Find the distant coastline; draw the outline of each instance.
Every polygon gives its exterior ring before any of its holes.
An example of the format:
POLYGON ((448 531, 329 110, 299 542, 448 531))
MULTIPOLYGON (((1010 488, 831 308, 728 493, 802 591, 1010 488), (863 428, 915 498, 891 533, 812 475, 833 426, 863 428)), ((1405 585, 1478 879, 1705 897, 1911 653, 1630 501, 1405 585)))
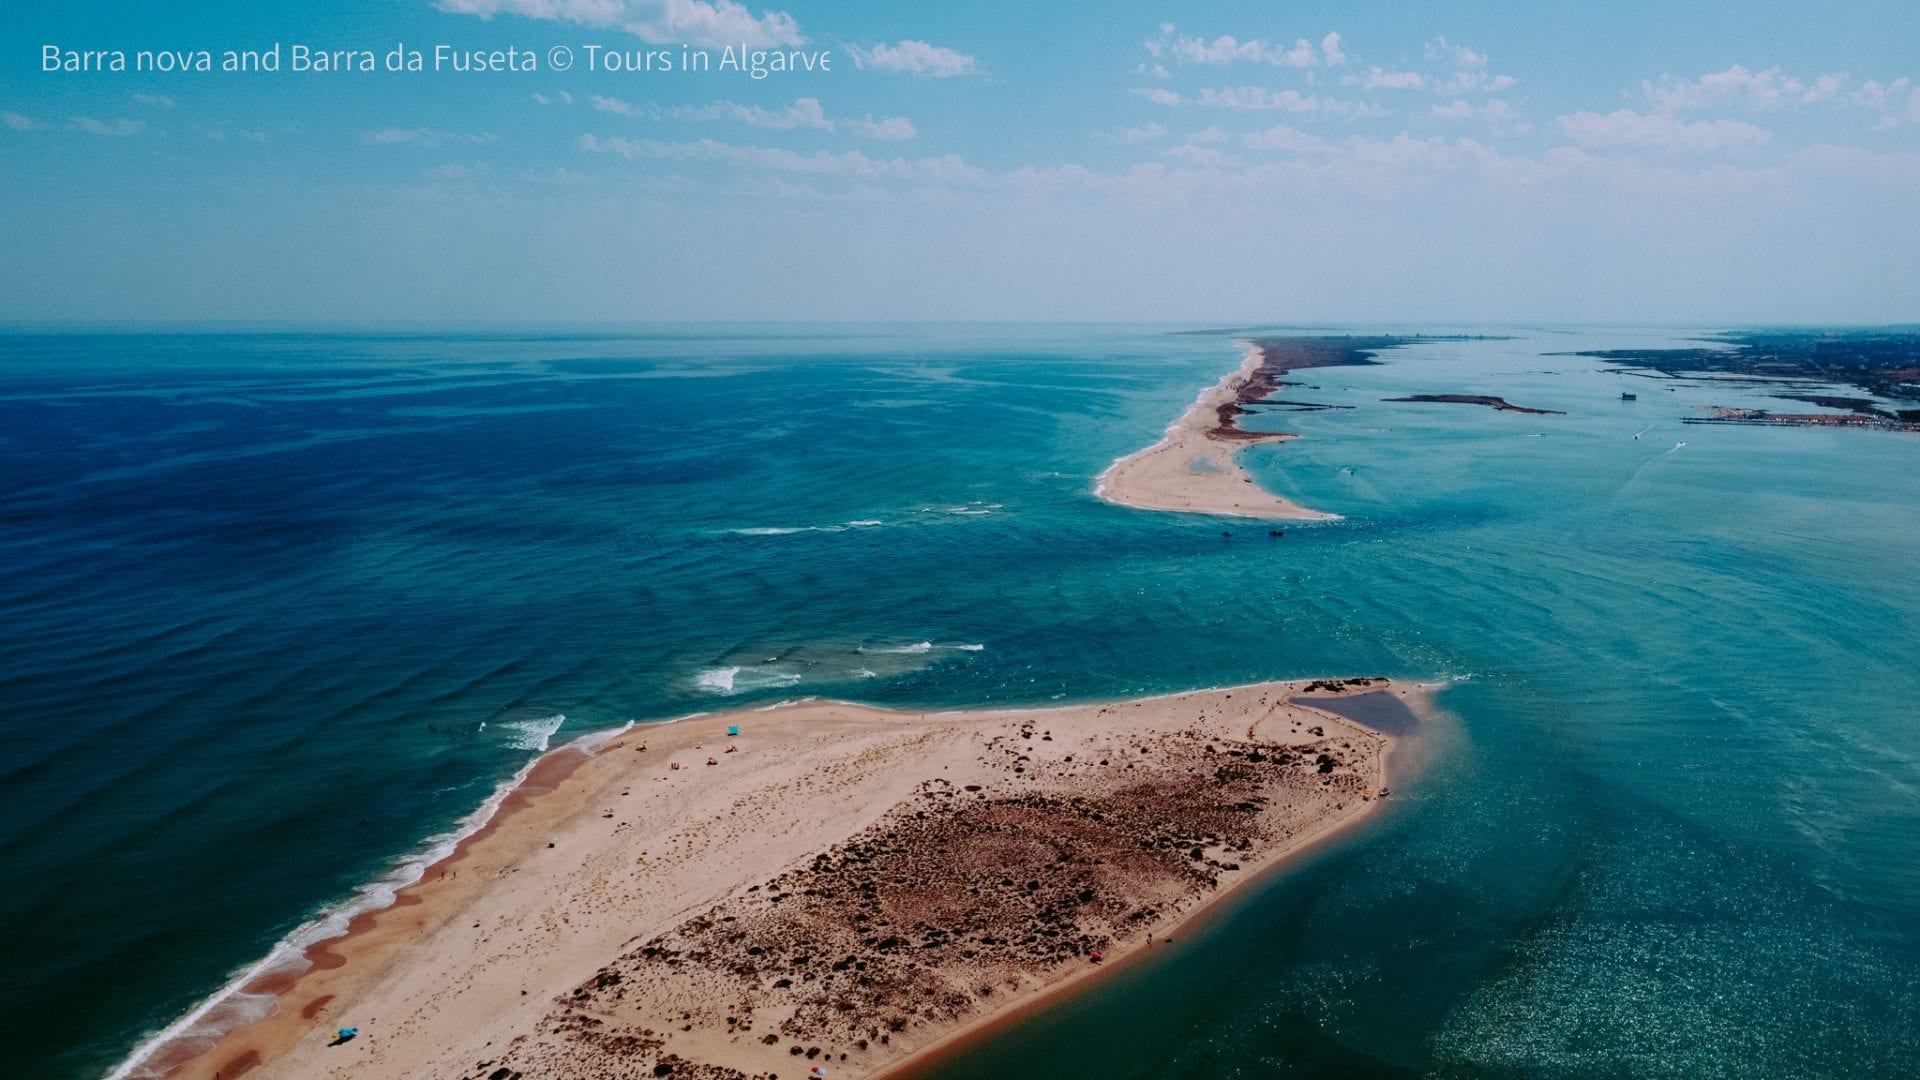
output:
POLYGON ((316 1076, 350 1065, 360 1078, 526 1071, 527 1075, 592 1075, 637 1059, 708 1077, 795 1075, 830 1061, 837 1075, 890 1074, 1104 970, 1292 853, 1361 818, 1385 794, 1391 737, 1294 697, 1385 694, 1424 714, 1426 690, 1380 679, 1262 684, 1060 708, 914 714, 836 702, 805 702, 632 728, 593 746, 564 746, 539 759, 490 820, 384 909, 360 914, 344 934, 308 948, 308 967, 247 989, 275 1000, 272 1015, 148 1063, 171 1078, 316 1076), (361 1029, 348 1043, 327 1046, 339 1027, 361 1029))

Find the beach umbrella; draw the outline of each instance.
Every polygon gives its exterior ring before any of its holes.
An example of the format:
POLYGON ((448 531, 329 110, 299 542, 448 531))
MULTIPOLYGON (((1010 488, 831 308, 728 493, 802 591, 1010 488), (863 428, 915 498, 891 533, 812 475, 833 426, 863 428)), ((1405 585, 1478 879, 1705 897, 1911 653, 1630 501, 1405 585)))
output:
POLYGON ((740 733, 740 729, 738 725, 730 725, 726 733, 730 736, 738 736, 740 733))

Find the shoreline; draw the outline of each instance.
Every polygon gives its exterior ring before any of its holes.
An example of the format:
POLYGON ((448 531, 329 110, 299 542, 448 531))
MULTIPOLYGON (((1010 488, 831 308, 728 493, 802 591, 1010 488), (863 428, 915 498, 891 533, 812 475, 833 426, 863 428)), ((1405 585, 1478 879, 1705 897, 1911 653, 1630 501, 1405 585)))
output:
MULTIPOLYGON (((554 895, 605 897, 577 890, 583 862, 607 862, 605 848, 650 842, 627 821, 610 824, 616 799, 653 787, 665 816, 650 820, 652 827, 707 825, 697 793, 724 775, 735 787, 721 796, 753 797, 750 770, 699 773, 698 753, 686 768, 647 778, 668 754, 685 755, 726 739, 725 728, 738 723, 760 742, 725 762, 735 766, 766 754, 777 804, 809 797, 791 790, 796 776, 808 788, 853 760, 982 771, 971 759, 983 739, 1004 740, 1047 723, 1067 742, 1111 737, 1171 738, 1168 721, 1190 725, 1197 705, 1216 740, 1240 733, 1217 728, 1235 691, 1274 698, 1266 713, 1313 717, 1333 735, 1365 746, 1352 764, 1368 776, 1341 782, 1369 797, 1285 822, 1294 831, 1260 850, 1250 873, 1228 874, 1200 895, 1172 897, 1145 925, 1182 925, 1243 885, 1367 815, 1374 786, 1385 786, 1385 757, 1393 740, 1342 717, 1289 701, 1305 682, 1264 684, 1076 706, 967 712, 907 713, 836 702, 805 702, 739 710, 589 736, 536 757, 487 820, 411 883, 396 890, 391 905, 354 915, 344 934, 313 942, 304 949, 307 971, 244 983, 242 992, 274 996, 272 1014, 234 1028, 197 1049, 182 1044, 180 1060, 151 1059, 121 1074, 179 1077, 314 1074, 371 1054, 355 1075, 403 1075, 420 1070, 447 1071, 439 1040, 465 1030, 473 1043, 445 1060, 469 1069, 483 1034, 511 1031, 577 1055, 579 1048, 542 1027, 561 1015, 580 1017, 565 990, 632 941, 636 921, 685 936, 689 918, 719 898, 749 922, 770 917, 749 903, 766 873, 802 874, 807 864, 884 824, 919 791, 906 771, 877 780, 854 768, 839 785, 850 797, 825 802, 835 819, 807 829, 762 829, 726 843, 759 848, 716 872, 693 860, 661 872, 680 887, 672 898, 644 888, 645 901, 610 922, 588 902, 553 913, 554 895), (461 1018, 443 988, 458 979, 498 982, 491 972, 460 966, 472 947, 451 937, 524 954, 536 971, 523 972, 517 995, 492 985, 491 1007, 461 1018), (360 1039, 324 1052, 315 1040, 336 1021, 342 1026, 364 1025, 360 1039), (409 1006, 415 1011, 397 1028, 379 1019, 409 1006), (1160 720, 1122 724, 1117 716, 1123 709, 1160 720), (664 797, 676 786, 694 795, 693 804, 664 797), (547 884, 530 892, 519 884, 537 876, 547 884), (656 744, 643 758, 627 756, 647 743, 656 744), (501 945, 481 926, 495 922, 501 945), (540 1018, 558 1001, 566 1011, 540 1018), (612 803, 595 816, 590 803, 612 803), (446 971, 421 975, 438 962, 446 971)), ((902 1077, 977 1036, 1058 998, 1145 948, 1115 935, 1099 936, 1110 958, 1102 964, 1081 966, 1059 960, 1014 971, 1011 1000, 969 1001, 951 1020, 930 1017, 891 1048, 861 1044, 860 1059, 837 1067, 902 1077)), ((731 1027, 721 1034, 652 1036, 676 1062, 708 1061, 730 1076, 734 1066, 760 1065, 751 1075, 770 1073, 769 1051, 746 1045, 731 1027), (683 1049, 699 1057, 672 1057, 683 1049)), ((1008 766, 991 776, 974 776, 1014 805, 1044 787, 1021 766, 1008 766)), ((1282 739, 1272 746, 1318 744, 1323 740, 1265 730, 1257 717, 1246 728, 1248 740, 1282 739)), ((1101 783, 1055 761, 1056 770, 1077 792, 1100 795, 1101 783)), ((1384 683, 1359 692, 1391 691, 1412 699, 1415 713, 1424 712, 1426 688, 1384 683)), ((667 863, 671 856, 641 852, 640 864, 667 863)), ((1177 744, 1162 742, 1154 755, 1177 753, 1177 744)), ((1040 760, 1034 744, 1022 761, 1040 760)), ((1166 883, 1150 876, 1141 880, 1158 888, 1166 883)))
MULTIPOLYGON (((1248 431, 1239 427, 1238 418, 1251 412, 1246 406, 1268 402, 1282 388, 1296 384, 1283 378, 1290 372, 1307 368, 1374 365, 1379 352, 1424 339, 1406 337, 1299 337, 1238 338, 1244 351, 1242 364, 1200 395, 1155 444, 1115 460, 1096 478, 1094 495, 1103 501, 1133 508, 1271 520, 1340 521, 1340 515, 1307 508, 1259 487, 1237 460, 1239 450, 1247 445, 1289 441, 1299 437, 1290 433, 1248 431)), ((1295 402, 1293 407, 1312 409, 1339 407, 1295 402)))
POLYGON ((1212 386, 1205 389, 1155 444, 1115 460, 1096 478, 1095 495, 1104 501, 1133 508, 1274 520, 1311 521, 1338 521, 1338 515, 1313 510, 1259 488, 1237 459, 1239 450, 1249 445, 1290 441, 1298 436, 1285 433, 1247 432, 1233 423, 1245 401, 1262 399, 1278 387, 1267 373, 1267 351, 1253 341, 1242 341, 1243 363, 1212 386))

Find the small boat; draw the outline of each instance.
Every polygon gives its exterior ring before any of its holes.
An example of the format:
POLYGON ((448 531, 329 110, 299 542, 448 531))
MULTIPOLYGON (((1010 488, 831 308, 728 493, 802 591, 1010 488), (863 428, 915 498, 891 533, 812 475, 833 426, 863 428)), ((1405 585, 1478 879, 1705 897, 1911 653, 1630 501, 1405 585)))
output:
POLYGON ((1634 393, 1624 392, 1620 395, 1622 400, 1637 400, 1637 395, 1634 393))

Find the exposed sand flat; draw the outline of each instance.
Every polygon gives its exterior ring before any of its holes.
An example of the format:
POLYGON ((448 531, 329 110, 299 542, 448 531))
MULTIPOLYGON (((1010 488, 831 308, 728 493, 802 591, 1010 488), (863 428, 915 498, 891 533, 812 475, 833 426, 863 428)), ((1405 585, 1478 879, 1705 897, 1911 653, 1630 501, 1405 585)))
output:
MULTIPOLYGON (((803 1077, 817 1064, 844 1078, 893 1070, 1012 1010, 1107 967, 1269 865, 1364 814, 1384 789, 1388 737, 1289 699, 1307 683, 1269 683, 1154 698, 1037 710, 911 714, 843 703, 809 702, 637 728, 596 748, 550 753, 492 821, 385 910, 358 917, 347 935, 310 949, 313 970, 275 985, 277 1013, 229 1034, 169 1075, 277 1077, 803 1077), (350 1043, 326 1045, 338 1027, 361 1029, 350 1043)), ((1422 708, 1424 691, 1376 680, 1333 685, 1332 693, 1389 691, 1422 708)))
POLYGON ((1243 365, 1200 394, 1191 407, 1169 427, 1159 443, 1115 461, 1097 480, 1096 494, 1107 501, 1136 508, 1284 520, 1335 520, 1337 515, 1312 510, 1259 488, 1236 459, 1239 450, 1249 444, 1285 441, 1297 437, 1290 434, 1241 431, 1232 421, 1243 402, 1262 398, 1277 386, 1266 376, 1267 354, 1260 345, 1246 341, 1243 365))

